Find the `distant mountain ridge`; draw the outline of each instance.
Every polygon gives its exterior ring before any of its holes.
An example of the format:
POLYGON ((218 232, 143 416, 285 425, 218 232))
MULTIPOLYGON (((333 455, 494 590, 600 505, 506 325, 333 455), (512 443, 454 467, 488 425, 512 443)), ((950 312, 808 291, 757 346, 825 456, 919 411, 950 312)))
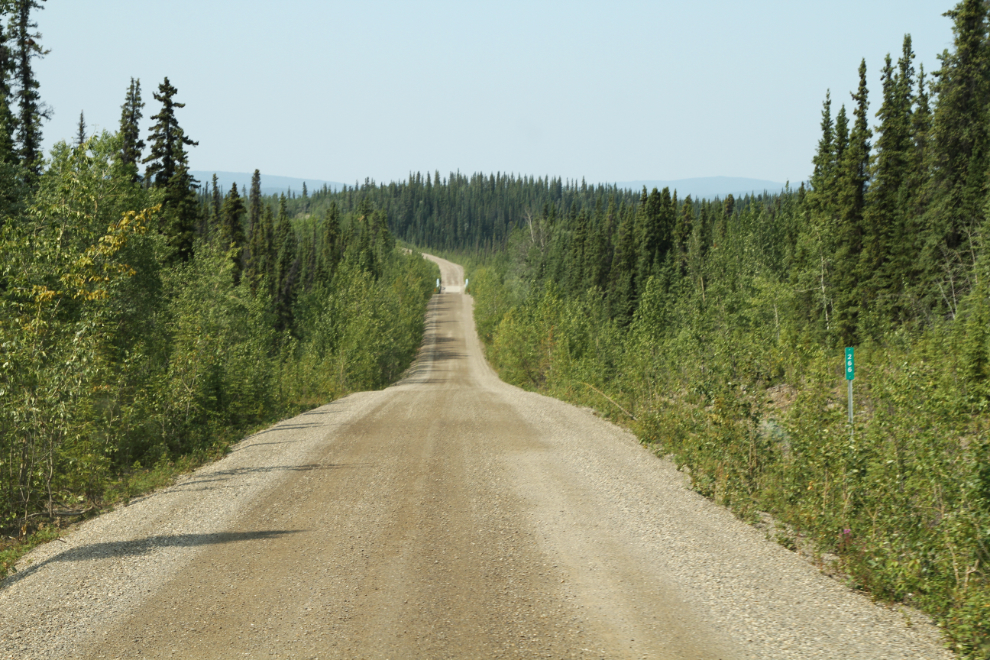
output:
MULTIPOLYGON (((262 194, 269 195, 291 191, 296 194, 301 194, 303 182, 309 192, 321 188, 325 184, 334 191, 339 190, 345 184, 315 179, 307 179, 270 175, 261 173, 261 186, 262 194)), ((215 172, 217 176, 219 188, 224 192, 228 191, 232 184, 236 183, 241 191, 249 190, 252 174, 247 173, 212 171, 190 171, 191 175, 203 184, 210 183, 215 172)))
MULTIPOLYGON (((638 191, 645 186, 649 192, 654 188, 662 189, 667 187, 678 192, 678 197, 682 199, 689 195, 696 199, 703 198, 725 197, 730 194, 734 196, 743 196, 747 194, 778 193, 785 188, 785 184, 766 180, 737 177, 716 176, 665 181, 652 180, 621 182, 616 183, 617 187, 638 191)), ((791 188, 796 188, 798 184, 793 184, 791 188)))

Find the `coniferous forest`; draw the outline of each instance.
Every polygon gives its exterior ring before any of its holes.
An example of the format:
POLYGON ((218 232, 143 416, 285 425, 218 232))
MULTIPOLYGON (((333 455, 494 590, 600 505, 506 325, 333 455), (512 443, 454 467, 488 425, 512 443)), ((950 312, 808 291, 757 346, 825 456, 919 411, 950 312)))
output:
POLYGON ((257 170, 249 190, 220 191, 190 178, 187 155, 198 143, 182 129, 182 95, 166 78, 152 90, 150 103, 138 78, 123 86, 119 131, 87 136, 84 114, 73 142, 58 142, 47 157, 38 151, 46 112, 32 66, 44 53, 33 16, 44 6, 37 0, 4 2, 0 36, 0 534, 0 576, 27 544, 53 535, 61 524, 169 481, 175 473, 217 456, 246 433, 351 391, 380 387, 396 379, 412 360, 421 341, 426 304, 433 291, 436 266, 396 248, 384 214, 364 200, 343 212, 331 206, 317 218, 291 216, 286 198, 262 197, 257 170), (138 124, 145 112, 152 113, 150 133, 143 137, 138 124))

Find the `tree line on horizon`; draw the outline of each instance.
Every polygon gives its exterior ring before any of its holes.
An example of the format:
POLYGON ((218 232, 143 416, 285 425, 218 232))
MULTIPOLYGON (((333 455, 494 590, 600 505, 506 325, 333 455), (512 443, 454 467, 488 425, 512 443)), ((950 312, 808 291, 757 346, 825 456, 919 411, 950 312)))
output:
POLYGON ((364 183, 332 190, 326 186, 288 198, 289 211, 293 216, 324 213, 332 203, 342 210, 353 210, 365 199, 388 216, 390 229, 396 237, 413 244, 437 250, 469 250, 480 253, 492 253, 503 249, 511 232, 550 204, 558 208, 591 205, 602 196, 613 196, 627 204, 635 203, 636 193, 614 186, 566 180, 558 177, 539 177, 501 173, 465 175, 454 171, 444 178, 436 172, 412 172, 406 180, 385 184, 366 179, 364 183))

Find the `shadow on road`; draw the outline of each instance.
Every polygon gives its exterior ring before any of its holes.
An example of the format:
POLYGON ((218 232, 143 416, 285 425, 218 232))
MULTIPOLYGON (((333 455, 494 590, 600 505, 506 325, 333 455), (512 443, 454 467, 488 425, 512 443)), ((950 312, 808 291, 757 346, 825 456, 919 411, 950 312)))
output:
POLYGON ((272 530, 273 531, 226 532, 203 534, 184 534, 153 536, 135 540, 98 543, 84 545, 68 549, 48 559, 16 573, 0 582, 0 588, 8 587, 40 570, 48 564, 59 562, 74 562, 96 560, 108 558, 146 555, 158 548, 179 547, 194 547, 244 541, 276 539, 286 535, 299 533, 307 530, 272 530))

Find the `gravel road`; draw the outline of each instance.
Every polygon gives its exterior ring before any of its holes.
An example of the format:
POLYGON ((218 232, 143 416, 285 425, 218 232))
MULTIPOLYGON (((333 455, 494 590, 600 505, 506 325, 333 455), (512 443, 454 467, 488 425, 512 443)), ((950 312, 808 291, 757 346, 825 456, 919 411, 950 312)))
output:
POLYGON ((156 493, 82 525, 63 540, 35 550, 0 587, 0 658, 539 658, 951 658, 939 642, 939 632, 916 613, 874 605, 687 488, 682 474, 638 445, 633 436, 581 409, 501 383, 482 357, 460 267, 438 258, 446 291, 431 300, 422 357, 402 382, 383 391, 359 393, 295 417, 243 440, 230 455, 156 493))

